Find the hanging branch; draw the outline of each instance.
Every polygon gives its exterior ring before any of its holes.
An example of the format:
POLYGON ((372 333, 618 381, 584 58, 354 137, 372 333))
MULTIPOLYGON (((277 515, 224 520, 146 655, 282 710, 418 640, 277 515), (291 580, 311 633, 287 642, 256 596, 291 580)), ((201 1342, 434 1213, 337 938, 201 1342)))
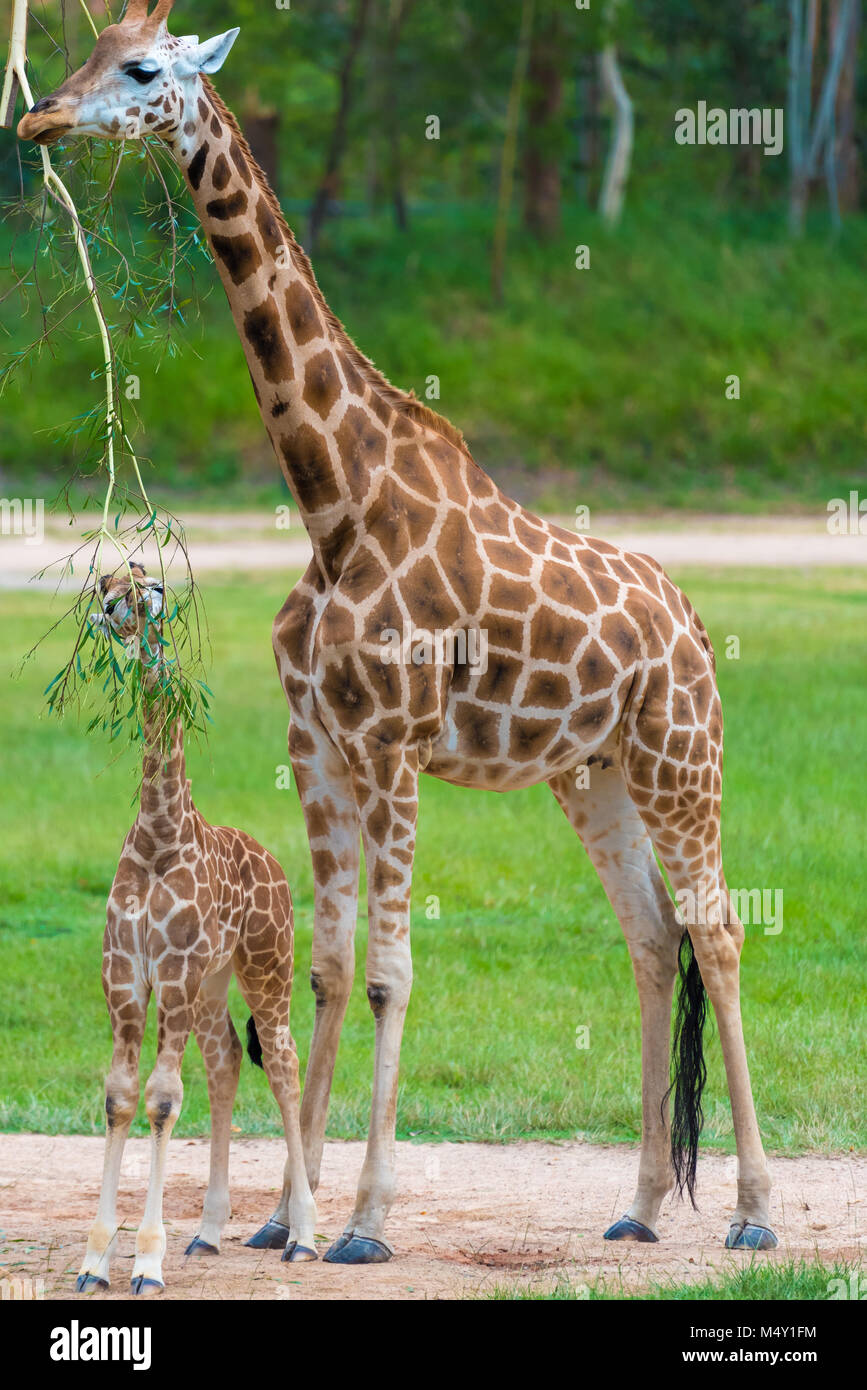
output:
MULTIPOLYGON (((90 722, 89 730, 100 725, 114 739, 125 726, 133 738, 143 739, 143 691, 136 677, 138 662, 132 659, 124 670, 111 649, 111 638, 100 641, 91 616, 99 611, 96 585, 102 572, 105 542, 113 548, 132 581, 131 563, 151 535, 156 540, 160 574, 167 594, 164 550, 172 539, 185 558, 189 590, 179 598, 163 623, 168 639, 162 665, 168 715, 161 728, 161 740, 167 751, 173 719, 181 718, 185 726, 202 733, 208 714, 207 688, 199 678, 188 675, 188 667, 201 664, 200 617, 185 535, 176 517, 152 504, 145 488, 138 461, 117 410, 118 391, 116 365, 110 331, 94 275, 83 226, 73 198, 53 166, 46 146, 40 146, 45 194, 61 205, 69 216, 76 251, 100 340, 104 389, 104 445, 102 462, 108 474, 100 525, 84 533, 82 547, 93 544, 85 585, 64 617, 75 616, 77 633, 71 656, 46 689, 49 710, 61 716, 71 704, 80 705, 94 680, 108 673, 101 692, 107 696, 107 711, 90 722), (130 461, 138 496, 132 498, 125 488, 112 527, 109 522, 118 487, 116 439, 130 461), (147 519, 119 528, 124 503, 131 500, 143 508, 147 519), (92 642, 89 661, 82 663, 82 652, 92 642)), ((26 37, 29 0, 14 0, 10 44, 0 107, 0 123, 7 128, 12 124, 19 88, 28 109, 34 104, 27 73, 26 37)), ((61 577, 72 572, 76 552, 64 559, 61 577)), ((81 5, 95 36, 99 34, 83 0, 81 5)))

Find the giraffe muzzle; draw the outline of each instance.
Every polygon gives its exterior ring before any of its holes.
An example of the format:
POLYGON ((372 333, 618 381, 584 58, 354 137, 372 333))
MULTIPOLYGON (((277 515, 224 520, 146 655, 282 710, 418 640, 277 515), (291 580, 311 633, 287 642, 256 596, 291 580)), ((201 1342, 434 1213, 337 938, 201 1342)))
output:
POLYGON ((61 103, 57 96, 46 96, 38 101, 21 119, 17 128, 18 139, 27 140, 42 146, 53 144, 74 127, 75 122, 68 118, 72 115, 61 103))

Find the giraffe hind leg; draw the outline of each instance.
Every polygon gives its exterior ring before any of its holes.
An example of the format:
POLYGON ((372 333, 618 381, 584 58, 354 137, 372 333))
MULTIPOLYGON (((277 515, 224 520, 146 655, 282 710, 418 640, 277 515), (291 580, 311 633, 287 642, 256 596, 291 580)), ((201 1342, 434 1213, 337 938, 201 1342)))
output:
MULTIPOLYGON (((285 1249, 290 1239, 289 1217, 288 1212, 291 1193, 291 1183, 284 1173, 284 1183, 277 1212, 244 1243, 247 1247, 257 1249, 285 1249)), ((251 1014, 248 1018, 246 1029, 247 1041, 247 1054, 252 1063, 264 1070, 263 1054, 254 1016, 251 1014)))
MULTIPOLYGON (((679 1188, 693 1192, 704 1071, 700 1045, 705 990, 716 1017, 730 1096, 738 1159, 738 1199, 726 1245, 768 1250, 778 1243, 769 1223, 770 1181, 756 1117, 743 1033, 739 986, 739 968, 744 929, 733 908, 723 873, 720 837, 722 722, 718 696, 714 684, 703 721, 690 725, 682 712, 683 725, 671 731, 666 699, 646 697, 623 741, 622 756, 625 779, 665 869, 687 925, 688 937, 682 979, 675 1089, 675 1138, 687 1141, 687 1153, 673 1153, 679 1188)), ((675 695, 681 712, 692 707, 686 688, 699 689, 694 665, 691 682, 675 674, 675 695)))
POLYGON ((626 788, 620 768, 615 763, 591 765, 588 786, 571 772, 560 773, 548 783, 592 860, 622 928, 628 947, 640 1001, 642 1046, 642 1134, 637 1191, 625 1214, 604 1232, 606 1240, 656 1242, 659 1210, 672 1182, 667 1094, 669 1084, 671 1003, 682 930, 655 859, 650 839, 626 788))
MULTIPOLYGON (((300 1083, 297 1051, 289 1027, 289 1014, 292 976, 291 934, 284 938, 286 948, 276 953, 270 969, 251 959, 251 941, 255 936, 255 924, 249 924, 250 939, 241 941, 235 959, 235 967, 239 985, 252 1014, 252 1027, 247 1030, 251 1060, 257 1061, 257 1053, 282 1116, 287 1149, 281 1200, 275 1215, 246 1243, 257 1249, 283 1248, 285 1261, 316 1260, 315 1239, 316 1208, 307 1175, 300 1125, 300 1083)), ((288 910, 282 915, 291 922, 288 910)))
POLYGON ((242 1056, 242 1048, 227 1008, 227 993, 232 971, 231 963, 215 975, 204 980, 196 1002, 194 1032, 206 1069, 211 1123, 210 1174, 199 1231, 185 1251, 186 1256, 211 1256, 219 1254, 222 1231, 231 1214, 228 1174, 232 1111, 238 1083, 242 1056))

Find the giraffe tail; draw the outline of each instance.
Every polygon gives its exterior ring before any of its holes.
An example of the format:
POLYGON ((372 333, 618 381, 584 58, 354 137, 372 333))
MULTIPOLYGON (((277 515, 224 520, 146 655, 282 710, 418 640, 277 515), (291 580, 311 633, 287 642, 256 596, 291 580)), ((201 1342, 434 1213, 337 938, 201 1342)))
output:
POLYGON ((673 1090, 674 1098, 671 1128, 671 1155, 677 1193, 682 1196, 685 1187, 694 1208, 699 1138, 703 1123, 702 1095, 706 1079, 706 1067, 703 1051, 703 1031, 707 1013, 707 997, 689 933, 685 931, 682 936, 679 954, 679 986, 673 1040, 673 1079, 668 1094, 673 1090))
POLYGON ((246 1027, 248 1056, 253 1064, 262 1068, 263 1066, 263 1058, 262 1049, 258 1034, 254 1017, 252 1015, 248 1018, 246 1027))

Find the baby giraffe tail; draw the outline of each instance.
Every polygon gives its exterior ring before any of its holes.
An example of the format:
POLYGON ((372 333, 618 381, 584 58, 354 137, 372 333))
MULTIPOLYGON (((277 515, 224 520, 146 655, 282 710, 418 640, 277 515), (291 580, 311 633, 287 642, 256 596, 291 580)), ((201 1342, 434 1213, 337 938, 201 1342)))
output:
POLYGON ((703 1053, 703 1031, 707 1013, 707 997, 690 937, 684 931, 679 952, 679 969, 680 977, 673 1042, 674 1101, 671 1129, 671 1156, 675 1174, 676 1190, 682 1195, 685 1186, 695 1208, 695 1186, 699 1139, 703 1123, 702 1096, 706 1078, 706 1066, 703 1053))
POLYGON ((263 1055, 254 1017, 252 1015, 248 1018, 246 1027, 247 1039, 247 1050, 249 1058, 253 1064, 263 1068, 263 1055))

